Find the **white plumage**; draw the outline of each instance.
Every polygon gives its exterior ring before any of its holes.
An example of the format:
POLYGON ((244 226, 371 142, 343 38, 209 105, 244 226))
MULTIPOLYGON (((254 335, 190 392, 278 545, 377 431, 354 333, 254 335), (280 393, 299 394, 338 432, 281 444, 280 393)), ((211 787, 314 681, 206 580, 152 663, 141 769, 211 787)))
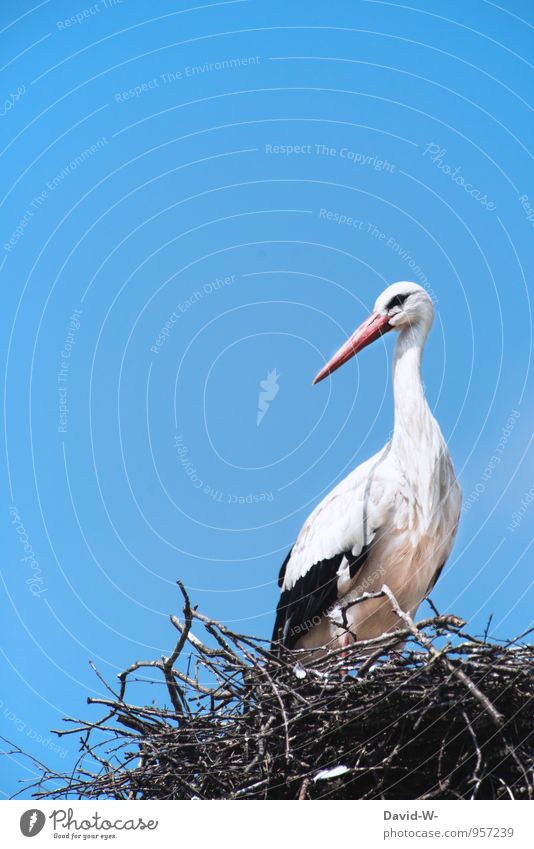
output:
POLYGON ((370 639, 400 626, 389 601, 383 598, 351 603, 365 592, 376 592, 387 583, 403 609, 413 616, 422 600, 430 592, 452 548, 460 513, 461 494, 443 436, 427 404, 421 379, 421 355, 433 318, 433 303, 423 288, 413 283, 401 282, 388 287, 377 299, 374 311, 318 375, 315 382, 322 379, 383 333, 396 328, 399 332, 394 354, 393 381, 395 419, 393 437, 384 449, 355 469, 324 498, 305 522, 280 572, 281 595, 272 639, 290 648, 314 649, 313 657, 353 640, 370 639))

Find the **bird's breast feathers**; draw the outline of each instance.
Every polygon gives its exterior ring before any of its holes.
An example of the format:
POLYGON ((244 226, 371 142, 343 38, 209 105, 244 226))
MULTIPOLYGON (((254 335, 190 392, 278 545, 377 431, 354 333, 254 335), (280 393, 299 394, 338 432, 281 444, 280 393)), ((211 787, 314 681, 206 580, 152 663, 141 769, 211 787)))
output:
MULTIPOLYGON (((427 480, 432 480, 432 489, 428 486, 425 477, 410 479, 389 453, 387 445, 384 450, 357 468, 335 487, 314 510, 304 524, 288 559, 283 580, 283 589, 291 589, 315 564, 332 558, 342 552, 351 552, 356 557, 365 549, 369 554, 366 570, 377 557, 392 563, 417 562, 419 572, 437 570, 447 557, 452 547, 460 513, 461 495, 448 455, 439 457, 439 466, 427 480), (421 566, 426 560, 427 568, 421 566)), ((347 589, 351 582, 346 558, 338 568, 340 592, 347 589)))

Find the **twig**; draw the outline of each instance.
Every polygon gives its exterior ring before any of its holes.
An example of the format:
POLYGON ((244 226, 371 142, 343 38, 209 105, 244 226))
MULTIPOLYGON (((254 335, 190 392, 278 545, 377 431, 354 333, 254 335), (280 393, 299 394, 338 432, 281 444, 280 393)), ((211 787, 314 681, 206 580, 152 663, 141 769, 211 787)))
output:
POLYGON ((25 793, 33 792, 36 798, 76 799, 169 799, 466 798, 532 798, 534 794, 531 712, 534 695, 534 647, 492 642, 464 633, 465 623, 453 616, 440 615, 414 622, 387 587, 379 592, 392 605, 400 625, 395 631, 342 648, 331 647, 322 658, 308 665, 307 652, 281 650, 276 658, 265 647, 266 641, 235 632, 193 608, 182 585, 184 617, 170 616, 175 639, 173 652, 158 659, 137 660, 119 675, 120 691, 108 686, 93 664, 95 673, 107 692, 87 700, 105 715, 94 720, 69 719, 56 733, 80 735, 80 755, 65 774, 32 763, 33 778, 24 784, 25 793), (164 685, 167 705, 144 705, 130 695, 139 682, 164 685), (503 708, 504 720, 495 722, 496 704, 503 708), (351 672, 341 679, 340 669, 350 664, 351 672), (322 781, 309 780, 320 769, 322 781))
POLYGON ((382 588, 384 592, 388 597, 394 611, 406 624, 418 642, 425 647, 425 648, 434 659, 445 664, 452 674, 460 680, 464 685, 479 702, 482 707, 489 715, 492 719, 495 725, 500 728, 503 723, 503 716, 494 706, 488 698, 473 682, 465 672, 448 659, 443 652, 438 652, 432 644, 417 627, 410 616, 406 612, 402 611, 394 595, 387 585, 384 584, 382 588))

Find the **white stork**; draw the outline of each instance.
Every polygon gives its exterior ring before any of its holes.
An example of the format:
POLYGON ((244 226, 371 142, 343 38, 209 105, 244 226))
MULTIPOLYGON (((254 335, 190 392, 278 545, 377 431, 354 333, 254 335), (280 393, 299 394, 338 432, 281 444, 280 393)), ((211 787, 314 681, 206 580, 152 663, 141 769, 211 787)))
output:
POLYGON ((433 587, 451 551, 460 515, 461 493, 443 435, 426 402, 421 376, 422 351, 434 317, 432 300, 420 285, 401 281, 388 287, 377 299, 374 310, 318 374, 313 383, 319 382, 380 336, 392 330, 398 331, 393 364, 394 435, 382 450, 354 470, 327 495, 308 517, 281 569, 279 580, 281 591, 272 641, 291 649, 312 649, 311 658, 320 656, 330 649, 346 646, 353 640, 367 640, 398 628, 400 623, 387 597, 352 603, 366 592, 378 592, 385 583, 394 594, 401 608, 412 616, 433 587))

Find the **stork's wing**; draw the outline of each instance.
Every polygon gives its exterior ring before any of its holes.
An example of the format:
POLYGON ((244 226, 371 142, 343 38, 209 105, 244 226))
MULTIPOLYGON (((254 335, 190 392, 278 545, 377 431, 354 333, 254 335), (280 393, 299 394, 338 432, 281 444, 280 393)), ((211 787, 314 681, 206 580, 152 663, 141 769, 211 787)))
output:
POLYGON ((273 641, 279 641, 288 648, 293 648, 300 637, 318 623, 322 617, 350 587, 358 571, 364 563, 381 528, 386 522, 392 503, 384 484, 384 475, 378 473, 380 465, 387 455, 387 449, 359 467, 338 485, 315 509, 304 524, 294 545, 281 568, 279 582, 282 589, 273 634, 273 641))

